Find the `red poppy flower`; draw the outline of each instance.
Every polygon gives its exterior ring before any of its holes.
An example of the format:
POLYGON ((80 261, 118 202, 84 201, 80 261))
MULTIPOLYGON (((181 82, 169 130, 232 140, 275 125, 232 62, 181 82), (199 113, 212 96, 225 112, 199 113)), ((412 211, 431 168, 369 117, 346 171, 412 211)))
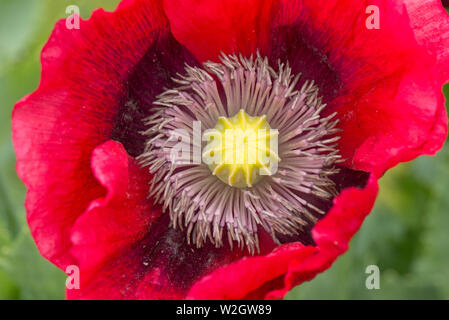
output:
POLYGON ((386 0, 352 1, 347 0, 193 1, 124 0, 112 14, 98 9, 89 20, 81 22, 80 29, 67 29, 64 20, 58 23, 42 52, 42 76, 39 88, 16 105, 13 114, 13 137, 17 158, 17 172, 28 188, 26 200, 27 220, 41 254, 63 270, 69 265, 80 266, 81 289, 67 291, 67 298, 104 299, 147 299, 282 298, 287 291, 330 267, 337 257, 347 250, 348 243, 372 208, 378 190, 377 181, 387 169, 423 154, 433 154, 442 147, 448 129, 441 86, 449 77, 449 18, 439 0, 386 0), (179 164, 169 161, 167 150, 175 150, 168 137, 170 130, 185 129, 190 135, 192 120, 200 120, 205 129, 233 128, 277 129, 278 151, 266 151, 278 166, 265 177, 254 168, 266 168, 258 162, 253 167, 232 165, 179 164), (379 8, 379 28, 366 26, 371 4, 379 8))

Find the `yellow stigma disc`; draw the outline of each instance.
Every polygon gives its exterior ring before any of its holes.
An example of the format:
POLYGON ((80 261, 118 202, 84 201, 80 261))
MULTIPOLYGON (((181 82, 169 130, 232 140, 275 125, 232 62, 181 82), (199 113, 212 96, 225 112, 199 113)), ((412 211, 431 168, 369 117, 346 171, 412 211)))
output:
POLYGON ((280 160, 278 155, 277 144, 278 130, 272 130, 266 119, 265 115, 258 117, 249 116, 242 108, 235 116, 229 118, 223 117, 219 118, 214 129, 209 130, 204 133, 204 137, 208 142, 203 153, 203 160, 209 167, 212 173, 225 183, 233 187, 242 188, 252 187, 257 182, 265 175, 270 175, 274 174, 277 168, 277 164, 280 160))

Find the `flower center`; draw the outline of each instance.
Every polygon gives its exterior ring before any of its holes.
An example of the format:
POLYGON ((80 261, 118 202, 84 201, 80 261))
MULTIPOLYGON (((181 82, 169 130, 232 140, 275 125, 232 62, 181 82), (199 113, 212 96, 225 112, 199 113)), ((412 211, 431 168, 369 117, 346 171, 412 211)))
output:
POLYGON ((278 163, 280 159, 277 153, 277 140, 278 130, 272 130, 266 119, 265 115, 257 117, 250 117, 242 108, 234 117, 220 117, 214 129, 208 131, 204 135, 208 142, 202 157, 208 165, 210 170, 222 181, 233 187, 242 188, 251 187, 260 180, 262 176, 266 175, 270 176, 274 174, 278 163))
POLYGON ((334 167, 340 160, 337 147, 338 140, 335 114, 322 115, 325 107, 313 82, 305 81, 299 86, 299 75, 294 76, 288 64, 279 63, 277 71, 270 66, 267 59, 260 56, 247 58, 234 55, 223 55, 221 63, 207 62, 203 68, 186 66, 185 74, 173 79, 178 86, 164 91, 154 103, 151 116, 144 120, 147 130, 143 133, 147 138, 145 150, 139 157, 142 165, 147 166, 153 175, 149 196, 169 214, 172 227, 185 230, 187 241, 199 248, 208 240, 217 247, 223 246, 226 239, 231 249, 236 242, 240 248, 246 247, 251 254, 259 250, 259 229, 264 229, 276 243, 281 243, 281 239, 309 239, 307 232, 325 213, 336 193, 336 187, 331 176, 339 171, 334 167))

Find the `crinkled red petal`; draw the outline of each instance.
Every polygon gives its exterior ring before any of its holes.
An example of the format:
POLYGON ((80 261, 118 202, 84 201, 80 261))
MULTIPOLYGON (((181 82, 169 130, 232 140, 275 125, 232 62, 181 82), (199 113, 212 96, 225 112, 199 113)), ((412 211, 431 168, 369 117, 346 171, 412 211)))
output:
POLYGON ((76 220, 85 210, 91 201, 104 194, 105 190, 96 180, 91 171, 90 158, 93 149, 109 139, 125 87, 129 72, 147 51, 157 33, 167 29, 167 23, 158 1, 124 1, 114 14, 98 9, 88 21, 81 21, 80 29, 67 29, 64 20, 59 21, 42 52, 42 74, 39 88, 32 94, 24 98, 15 106, 12 118, 13 141, 17 159, 17 172, 28 188, 26 200, 27 217, 32 234, 41 253, 55 264, 63 268, 76 262, 70 252, 71 243, 70 236, 71 229, 76 220))
POLYGON ((226 1, 192 0, 164 0, 164 8, 170 23, 171 30, 178 41, 184 45, 202 62, 209 60, 216 60, 221 52, 229 54, 234 53, 248 55, 255 53, 256 49, 265 47, 270 40, 269 25, 275 0, 266 1, 254 0, 245 1, 233 0, 226 1))
MULTIPOLYGON (((449 23, 449 15, 440 0, 404 0, 406 9, 410 18, 411 25, 414 31, 415 36, 418 43, 427 49, 437 60, 437 68, 436 75, 439 76, 442 81, 449 81, 449 23)), ((442 2, 446 2, 446 6, 449 6, 447 0, 442 2)))
MULTIPOLYGON (((388 169, 403 161, 409 161, 422 154, 433 154, 442 147, 447 133, 447 118, 441 91, 442 82, 438 76, 440 71, 435 63, 435 56, 428 53, 417 38, 416 30, 412 28, 403 3, 389 0, 364 1, 336 0, 326 1, 326 5, 314 0, 293 1, 279 1, 278 12, 274 19, 272 30, 273 43, 271 49, 272 60, 288 59, 295 73, 302 72, 304 80, 315 80, 328 107, 326 113, 337 112, 342 131, 339 147, 348 167, 375 173, 379 177, 388 169), (366 9, 370 4, 379 7, 380 29, 367 29, 366 22, 371 13, 366 13, 366 9)), ((449 24, 439 29, 443 34, 449 31, 449 24)), ((449 71, 449 63, 443 69, 449 71)), ((440 15, 430 20, 439 19, 440 15)))

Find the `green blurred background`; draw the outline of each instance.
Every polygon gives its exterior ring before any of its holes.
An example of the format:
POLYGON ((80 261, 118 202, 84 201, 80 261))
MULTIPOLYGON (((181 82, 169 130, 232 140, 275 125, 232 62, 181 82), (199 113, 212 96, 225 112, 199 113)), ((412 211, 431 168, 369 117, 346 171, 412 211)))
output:
MULTIPOLYGON (((318 276, 312 281, 295 288, 288 294, 287 299, 449 299, 449 149, 447 145, 436 157, 422 157, 410 163, 403 164, 388 172, 380 181, 380 192, 375 208, 366 220, 360 231, 351 242, 349 251, 335 263, 330 270, 318 276), (376 264, 381 272, 379 290, 369 290, 365 288, 366 266, 376 264)), ((79 5, 83 18, 88 18, 94 8, 101 7, 110 10, 114 9, 119 0, 0 0, 0 299, 64 299, 65 274, 40 256, 26 226, 24 206, 25 188, 16 175, 14 168, 15 159, 11 141, 11 126, 10 115, 14 104, 25 95, 35 90, 40 78, 40 52, 57 20, 66 17, 65 10, 68 5, 79 5)), ((445 86, 445 93, 449 97, 449 86, 445 86)))

